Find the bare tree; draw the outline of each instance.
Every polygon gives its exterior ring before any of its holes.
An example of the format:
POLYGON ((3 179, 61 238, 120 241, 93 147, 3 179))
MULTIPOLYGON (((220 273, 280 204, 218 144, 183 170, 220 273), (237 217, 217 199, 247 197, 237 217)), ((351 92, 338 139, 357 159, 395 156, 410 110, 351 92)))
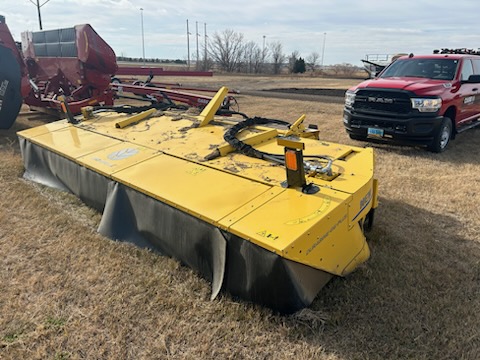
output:
POLYGON ((243 39, 244 38, 243 34, 228 29, 220 33, 214 33, 209 44, 209 53, 213 61, 223 70, 227 72, 233 72, 238 71, 241 62, 245 47, 243 39))
POLYGON ((264 59, 263 52, 257 45, 255 49, 254 48, 253 59, 253 72, 258 74, 262 72, 264 68, 264 59))
POLYGON ((262 70, 263 62, 263 58, 262 51, 256 43, 251 41, 244 45, 244 54, 242 62, 242 71, 249 73, 260 73, 262 70))
POLYGON ((306 64, 310 71, 311 69, 312 73, 316 68, 318 64, 317 65, 319 58, 320 60, 320 54, 316 52, 312 52, 311 54, 307 56, 306 61, 307 59, 306 64))
MULTIPOLYGON (((209 57, 203 57, 205 58, 201 59, 200 60, 197 64, 196 70, 199 71, 206 71, 213 70, 214 64, 213 60, 209 57)), ((202 48, 202 51, 204 51, 204 45, 202 48)))
POLYGON ((300 54, 298 50, 294 50, 291 54, 288 59, 288 69, 290 73, 292 73, 294 69, 295 64, 298 59, 300 55, 300 54))
POLYGON ((285 60, 285 56, 283 52, 282 44, 279 42, 273 42, 269 44, 270 53, 271 51, 273 70, 274 74, 279 74, 281 69, 281 67, 285 60))
POLYGON ((247 73, 251 73, 253 72, 254 62, 254 57, 255 49, 257 46, 253 41, 249 41, 251 42, 246 43, 243 50, 244 50, 242 56, 242 62, 241 60, 242 65, 240 70, 243 72, 247 73))

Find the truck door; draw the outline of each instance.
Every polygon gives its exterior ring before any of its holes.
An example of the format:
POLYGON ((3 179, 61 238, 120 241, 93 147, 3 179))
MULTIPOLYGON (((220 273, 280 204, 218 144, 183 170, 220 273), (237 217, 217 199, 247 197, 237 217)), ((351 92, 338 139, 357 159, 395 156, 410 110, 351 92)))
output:
MULTIPOLYGON (((480 109, 480 83, 478 84, 474 84, 472 85, 478 85, 473 87, 478 88, 477 93, 475 99, 475 117, 479 119, 480 109)), ((480 75, 480 59, 472 59, 473 69, 475 75, 480 75)))
MULTIPOLYGON (((480 110, 480 84, 461 83, 461 88, 459 92, 461 99, 460 110, 460 114, 457 120, 457 124, 461 124, 470 121, 480 110)), ((461 70, 460 79, 461 82, 468 80, 469 76, 474 74, 474 71, 472 61, 469 59, 464 59, 461 70)))

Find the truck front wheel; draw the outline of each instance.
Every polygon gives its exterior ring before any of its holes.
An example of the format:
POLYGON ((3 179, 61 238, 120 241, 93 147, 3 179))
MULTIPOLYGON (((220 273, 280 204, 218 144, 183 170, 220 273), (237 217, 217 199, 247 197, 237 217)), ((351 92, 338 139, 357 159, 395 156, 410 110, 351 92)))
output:
POLYGON ((431 152, 439 153, 444 152, 451 138, 452 134, 452 122, 450 118, 444 116, 444 118, 439 129, 435 135, 432 144, 428 148, 431 152))
POLYGON ((354 134, 350 133, 349 136, 351 139, 361 141, 366 141, 366 136, 362 135, 354 134))

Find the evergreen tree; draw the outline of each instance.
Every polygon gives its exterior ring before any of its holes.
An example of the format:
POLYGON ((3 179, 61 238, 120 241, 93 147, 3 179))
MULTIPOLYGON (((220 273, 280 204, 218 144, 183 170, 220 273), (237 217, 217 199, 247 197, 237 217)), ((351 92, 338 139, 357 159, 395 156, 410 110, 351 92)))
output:
POLYGON ((293 69, 293 73, 305 73, 306 69, 306 67, 304 59, 300 57, 295 61, 293 69))

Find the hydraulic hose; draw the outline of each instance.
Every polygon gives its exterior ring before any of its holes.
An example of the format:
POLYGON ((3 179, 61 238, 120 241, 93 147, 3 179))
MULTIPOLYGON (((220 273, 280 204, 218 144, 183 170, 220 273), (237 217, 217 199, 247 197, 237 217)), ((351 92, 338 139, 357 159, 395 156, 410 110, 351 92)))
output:
POLYGON ((270 119, 258 117, 251 118, 247 118, 243 121, 236 124, 229 129, 224 135, 224 140, 232 146, 233 148, 241 153, 251 157, 262 159, 267 159, 266 156, 279 156, 277 155, 270 154, 257 150, 250 145, 246 144, 237 138, 236 135, 244 129, 256 125, 264 125, 270 123, 274 123, 287 126, 290 125, 289 123, 281 120, 270 119))
MULTIPOLYGON (((236 136, 244 129, 256 125, 263 125, 271 123, 287 126, 291 126, 291 124, 282 120, 271 119, 258 117, 249 118, 242 114, 241 115, 247 118, 245 120, 234 125, 224 134, 224 140, 239 152, 245 155, 256 158, 267 160, 281 164, 285 164, 284 155, 266 153, 258 150, 240 140, 236 136)), ((304 162, 306 170, 313 173, 332 175, 331 167, 334 160, 329 157, 324 155, 306 155, 305 158, 322 159, 328 161, 325 166, 318 165, 308 161, 304 162)))
POLYGON ((140 106, 123 105, 119 106, 110 106, 104 105, 98 106, 94 106, 93 109, 95 112, 100 110, 107 111, 111 111, 119 113, 130 114, 139 113, 153 108, 157 110, 164 110, 177 107, 173 104, 154 103, 150 105, 140 106))

